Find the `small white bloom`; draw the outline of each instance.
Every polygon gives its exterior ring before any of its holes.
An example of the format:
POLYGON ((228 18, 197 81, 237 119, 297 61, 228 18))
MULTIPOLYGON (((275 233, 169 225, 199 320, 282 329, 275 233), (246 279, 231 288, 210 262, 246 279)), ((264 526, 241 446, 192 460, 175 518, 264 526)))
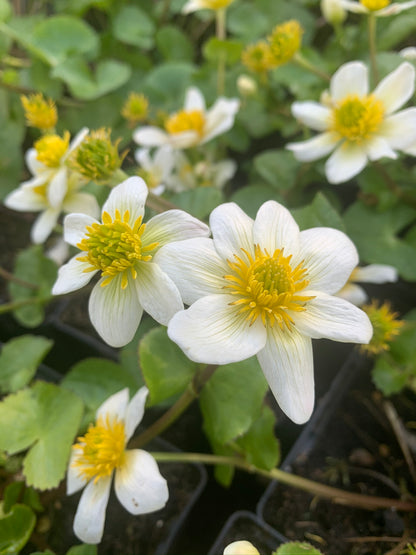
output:
POLYGON ((101 278, 93 288, 89 301, 89 314, 93 325, 104 340, 111 346, 120 347, 131 341, 140 322, 144 309, 159 323, 166 325, 172 316, 183 307, 181 296, 173 281, 152 259, 159 248, 171 241, 179 241, 193 237, 209 235, 209 229, 205 224, 180 210, 169 210, 150 219, 146 224, 142 223, 145 203, 148 192, 145 182, 140 177, 130 177, 112 190, 102 209, 102 223, 84 214, 69 214, 64 221, 64 238, 68 243, 81 249, 83 254, 75 256, 66 264, 60 268, 52 293, 56 295, 74 291, 86 285, 95 273, 101 272, 101 278))
POLYGON ((166 182, 170 178, 175 162, 174 152, 169 145, 165 145, 158 148, 152 156, 148 148, 136 149, 135 156, 137 162, 140 166, 139 174, 145 181, 152 193, 158 195, 162 194, 166 187, 166 182))
POLYGON ((237 167, 235 161, 228 159, 217 162, 213 162, 207 158, 194 164, 192 164, 184 153, 179 150, 175 152, 175 165, 174 170, 166 181, 168 189, 179 192, 200 187, 214 187, 222 190, 225 185, 235 174, 237 167))
POLYGON ((259 551, 256 549, 252 543, 245 540, 236 541, 231 543, 232 544, 227 545, 223 552, 223 555, 260 555, 259 551))
POLYGON ((237 80, 237 87, 241 96, 251 96, 255 95, 258 91, 258 87, 256 81, 251 77, 245 74, 241 74, 237 80))
POLYGON ((396 150, 404 150, 416 141, 416 108, 410 108, 397 112, 413 95, 415 84, 415 69, 410 63, 404 62, 379 83, 373 93, 369 94, 368 69, 362 62, 355 61, 342 65, 331 79, 329 97, 327 96, 324 104, 311 101, 303 102, 295 102, 292 106, 292 113, 302 123, 320 133, 311 139, 301 142, 288 144, 286 148, 291 149, 297 159, 303 161, 312 161, 323 157, 334 151, 327 161, 325 166, 326 176, 329 182, 335 184, 347 181, 362 171, 368 162, 385 157, 397 159, 396 150))
POLYGON ((412 61, 416 60, 416 47, 412 46, 413 47, 407 47, 399 51, 399 55, 404 58, 410 61, 412 61))
POLYGON ((35 143, 36 148, 29 149, 26 154, 26 163, 33 176, 30 180, 24 182, 4 199, 4 204, 15 211, 25 211, 42 212, 36 220, 31 231, 31 238, 34 243, 43 243, 48 237, 56 224, 61 213, 80 212, 96 217, 99 213, 99 206, 94 196, 78 190, 85 184, 85 180, 67 168, 66 161, 71 152, 82 142, 88 133, 88 129, 83 128, 75 137, 69 145, 69 133, 62 138, 56 135, 45 136, 35 143))
POLYGON ((375 264, 371 264, 365 267, 356 267, 352 272, 345 286, 336 295, 360 307, 368 301, 368 296, 364 289, 356 283, 371 283, 378 284, 396 282, 398 279, 398 274, 397 269, 389 265, 375 264))
POLYGON ((368 14, 373 14, 378 17, 385 17, 398 14, 415 6, 416 6, 416 0, 410 0, 406 2, 398 2, 390 3, 390 0, 341 0, 341 3, 344 9, 353 13, 368 14))
POLYGON ((256 355, 273 393, 282 410, 297 424, 308 420, 313 410, 314 400, 313 358, 311 338, 326 338, 343 342, 368 343, 372 334, 372 327, 365 313, 352 304, 333 295, 342 288, 358 262, 358 254, 351 240, 342 232, 331 228, 315 228, 300 232, 299 228, 287 209, 272 200, 261 205, 254 222, 234 202, 221 205, 211 213, 210 222, 213 238, 196 238, 164 246, 156 255, 156 261, 176 283, 188 308, 177 313, 168 324, 168 334, 182 349, 191 360, 211 364, 225 364, 240 361, 256 355))
POLYGON ((188 0, 182 9, 182 13, 186 14, 200 10, 207 9, 216 11, 224 9, 229 5, 235 0, 188 0))
POLYGON ((320 5, 322 14, 326 21, 335 26, 341 24, 345 19, 347 14, 342 4, 342 0, 322 0, 320 5))
POLYGON ((218 98, 212 107, 207 111, 202 93, 195 87, 191 87, 186 91, 184 108, 170 116, 165 123, 165 131, 157 127, 145 126, 137 129, 133 135, 134 141, 140 145, 151 147, 168 144, 175 148, 182 149, 204 144, 218 135, 227 131, 234 125, 234 119, 239 107, 239 99, 218 98))
POLYGON ((129 402, 129 392, 127 388, 109 397, 97 410, 95 425, 91 425, 85 435, 79 438, 73 449, 67 475, 67 494, 70 495, 85 487, 76 512, 74 522, 74 532, 79 539, 88 544, 98 544, 102 538, 105 520, 105 514, 110 492, 113 475, 115 479, 115 492, 119 501, 131 514, 138 515, 156 511, 164 507, 168 499, 169 494, 166 480, 162 477, 155 459, 146 451, 137 449, 127 450, 126 445, 143 417, 148 388, 142 387, 129 402))

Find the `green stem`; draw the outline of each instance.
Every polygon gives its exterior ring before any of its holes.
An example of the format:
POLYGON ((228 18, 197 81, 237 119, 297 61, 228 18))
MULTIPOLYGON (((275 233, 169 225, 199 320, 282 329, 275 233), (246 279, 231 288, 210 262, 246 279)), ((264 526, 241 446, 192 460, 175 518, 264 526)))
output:
POLYGON ((1 267, 0 268, 0 276, 7 280, 7 281, 11 281, 26 288, 34 290, 38 290, 39 288, 40 287, 36 285, 21 279, 15 276, 6 270, 1 267))
POLYGON ((405 511, 416 511, 416 503, 402 500, 358 494, 346 491, 323 484, 289 473, 277 468, 267 471, 256 467, 239 458, 199 453, 154 452, 150 454, 159 462, 181 462, 230 465, 250 473, 258 474, 273 480, 278 480, 282 483, 302 490, 314 495, 328 499, 338 504, 351 506, 369 510, 384 509, 394 509, 405 511))
POLYGON ((199 370, 195 375, 193 379, 189 384, 187 388, 178 400, 157 420, 149 427, 135 438, 129 444, 129 448, 137 448, 141 447, 170 427, 198 396, 200 392, 218 366, 208 365, 199 370))
POLYGON ((316 75, 322 79, 329 82, 331 77, 325 72, 321 70, 309 61, 304 58, 298 51, 291 60, 304 69, 316 75))
POLYGON ((369 48, 371 68, 372 75, 373 81, 373 86, 377 85, 379 78, 376 57, 376 17, 373 13, 369 13, 368 18, 368 26, 369 44, 369 48))
POLYGON ((16 301, 14 301, 0 305, 0 315, 17 309, 21 307, 33 304, 40 304, 45 303, 53 298, 51 297, 42 298, 36 297, 30 297, 32 298, 23 299, 16 301))
MULTIPOLYGON (((225 88, 225 56, 222 51, 219 56, 218 62, 217 75, 217 91, 218 95, 224 94, 225 88)), ((216 35, 218 40, 225 41, 226 37, 226 9, 219 9, 216 13, 216 35)))

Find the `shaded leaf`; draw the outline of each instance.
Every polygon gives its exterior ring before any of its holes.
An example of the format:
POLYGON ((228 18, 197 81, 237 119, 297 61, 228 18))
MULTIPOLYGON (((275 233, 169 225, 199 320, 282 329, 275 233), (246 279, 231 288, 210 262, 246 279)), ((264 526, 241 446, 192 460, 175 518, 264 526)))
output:
POLYGON ((312 203, 301 208, 292 210, 292 214, 301 229, 308 229, 314 227, 329 227, 345 231, 345 226, 341 217, 322 192, 318 192, 312 202, 312 203))
POLYGON ((0 555, 16 555, 22 549, 29 539, 36 523, 36 518, 32 510, 28 506, 17 504, 11 509, 11 511, 0 519, 0 555))

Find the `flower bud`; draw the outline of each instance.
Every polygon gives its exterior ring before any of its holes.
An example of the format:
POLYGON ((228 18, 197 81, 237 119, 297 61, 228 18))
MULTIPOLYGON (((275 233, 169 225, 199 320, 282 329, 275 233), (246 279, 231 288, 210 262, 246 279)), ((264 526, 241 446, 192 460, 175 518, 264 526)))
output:
POLYGON ((268 38, 273 58, 276 66, 282 65, 290 61, 300 48, 301 44, 301 38, 304 31, 298 21, 294 20, 290 20, 282 24, 276 26, 268 38))
POLYGON ((339 25, 343 23, 345 19, 347 14, 340 1, 341 0, 322 0, 320 5, 322 14, 326 21, 332 25, 335 26, 339 25))
POLYGON ((37 93, 29 96, 21 96, 21 102, 25 112, 26 123, 28 126, 37 128, 43 131, 51 130, 55 127, 57 120, 57 110, 54 102, 50 99, 45 99, 41 93, 37 93))
POLYGON ((258 89, 256 81, 247 75, 243 74, 238 77, 237 82, 237 87, 239 92, 241 96, 251 96, 256 94, 258 89))

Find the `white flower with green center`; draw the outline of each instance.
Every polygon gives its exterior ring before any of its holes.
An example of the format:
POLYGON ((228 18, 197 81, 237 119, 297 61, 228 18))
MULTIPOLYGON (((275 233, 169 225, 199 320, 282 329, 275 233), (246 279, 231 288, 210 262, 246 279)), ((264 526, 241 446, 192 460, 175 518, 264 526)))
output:
POLYGON ((204 144, 219 135, 227 131, 233 126, 235 115, 239 108, 239 100, 219 97, 210 109, 206 109, 205 100, 201 92, 195 87, 191 87, 186 91, 184 107, 183 109, 169 116, 165 122, 165 130, 151 126, 144 126, 137 129, 133 135, 134 142, 146 147, 154 147, 168 144, 175 148, 182 149, 204 144))
POLYGON ((136 449, 126 450, 126 445, 143 417, 148 388, 142 387, 129 402, 129 393, 127 388, 109 397, 97 410, 96 421, 73 447, 67 475, 67 494, 70 495, 85 487, 79 502, 74 521, 74 531, 77 537, 85 543, 95 544, 100 542, 103 534, 106 510, 113 478, 117 498, 127 511, 135 515, 144 514, 156 511, 164 507, 168 499, 169 494, 166 480, 162 477, 155 459, 147 451, 136 449))
POLYGON ((228 7, 234 0, 188 0, 182 9, 182 13, 189 13, 204 9, 207 9, 215 11, 222 10, 228 7))
POLYGON ((309 420, 314 404, 314 387, 312 345, 311 338, 326 338, 343 342, 369 343, 372 333, 371 325, 365 313, 347 301, 334 296, 343 286, 359 261, 355 246, 343 232, 329 228, 315 228, 301 232, 287 209, 272 200, 261 206, 254 221, 234 203, 222 204, 211 213, 210 222, 213 238, 197 238, 167 245, 157 252, 156 261, 176 283, 188 308, 177 313, 168 324, 168 334, 192 361, 210 364, 225 364, 240 361, 256 355, 277 402, 285 413, 297 424, 309 420))
POLYGON ((385 157, 397 159, 397 150, 404 150, 416 141, 416 108, 410 108, 397 112, 413 95, 415 84, 415 69, 410 63, 404 62, 378 84, 373 93, 369 94, 368 75, 368 68, 362 62, 351 62, 342 66, 331 79, 329 94, 326 98, 325 105, 313 101, 295 102, 292 106, 292 113, 303 124, 321 133, 309 140, 286 145, 300 161, 312 161, 323 157, 334 151, 327 161, 325 166, 326 176, 329 182, 335 184, 347 181, 362 171, 368 162, 385 157))
POLYGON ((371 264, 365 267, 356 267, 352 272, 347 282, 341 290, 336 295, 360 307, 368 301, 368 296, 366 292, 358 283, 368 283, 379 284, 396 282, 398 279, 398 274, 397 269, 390 265, 376 264, 371 264))
POLYGON ((416 6, 416 0, 411 0, 404 2, 395 2, 393 3, 389 0, 340 0, 341 4, 344 9, 353 13, 369 14, 373 14, 378 17, 385 17, 398 14, 415 6, 416 6))
POLYGON ((169 210, 150 219, 146 224, 142 223, 148 190, 144 181, 138 177, 131 177, 113 189, 102 209, 102 223, 84 214, 69 214, 64 221, 64 237, 67 242, 83 251, 59 269, 57 280, 51 292, 56 295, 75 291, 88 283, 94 274, 101 272, 101 277, 94 287, 89 300, 89 315, 94 326, 103 339, 111 346, 120 347, 131 341, 141 320, 143 309, 158 322, 165 325, 175 313, 183 308, 181 296, 175 284, 153 259, 159 248, 167 243, 200 236, 209 236, 209 229, 205 224, 180 210, 169 210))
POLYGON ((28 150, 26 154, 26 163, 33 176, 30 180, 23 182, 19 187, 5 198, 4 203, 7 207, 17 211, 25 211, 42 212, 34 224, 31 231, 31 238, 33 242, 39 244, 44 242, 52 232, 61 213, 81 212, 97 218, 99 211, 99 207, 94 195, 78 191, 87 183, 82 177, 69 170, 66 164, 68 157, 81 143, 89 132, 85 127, 74 138, 69 144, 69 133, 65 133, 63 137, 56 135, 46 135, 35 142, 35 147, 28 150))

